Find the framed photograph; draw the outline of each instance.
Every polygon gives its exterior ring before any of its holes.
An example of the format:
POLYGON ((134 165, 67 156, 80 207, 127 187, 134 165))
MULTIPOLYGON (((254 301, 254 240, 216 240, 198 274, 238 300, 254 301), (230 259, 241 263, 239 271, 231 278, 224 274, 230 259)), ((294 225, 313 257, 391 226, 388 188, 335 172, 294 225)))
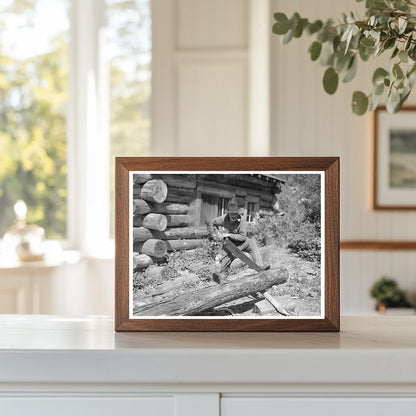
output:
POLYGON ((306 158, 137 158, 116 158, 116 206, 115 331, 339 331, 339 159, 335 157, 306 158))
POLYGON ((393 114, 388 113, 384 107, 380 107, 374 113, 374 153, 373 196, 373 208, 391 210, 411 210, 416 209, 416 107, 405 107, 399 113, 393 114))

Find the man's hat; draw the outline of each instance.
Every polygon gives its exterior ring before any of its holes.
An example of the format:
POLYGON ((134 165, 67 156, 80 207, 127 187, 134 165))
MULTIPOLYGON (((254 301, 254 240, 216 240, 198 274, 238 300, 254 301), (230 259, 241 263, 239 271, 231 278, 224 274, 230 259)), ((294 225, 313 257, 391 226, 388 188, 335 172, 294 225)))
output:
POLYGON ((226 211, 227 214, 240 214, 241 212, 241 210, 239 209, 237 201, 234 199, 233 199, 228 202, 228 203, 226 211))

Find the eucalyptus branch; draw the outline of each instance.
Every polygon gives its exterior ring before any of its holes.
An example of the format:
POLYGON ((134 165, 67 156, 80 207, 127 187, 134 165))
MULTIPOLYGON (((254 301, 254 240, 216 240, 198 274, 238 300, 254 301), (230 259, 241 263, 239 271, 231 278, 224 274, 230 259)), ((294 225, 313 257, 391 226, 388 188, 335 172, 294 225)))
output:
POLYGON ((347 15, 335 25, 333 19, 328 19, 325 23, 320 20, 312 22, 296 13, 290 19, 283 13, 274 13, 276 22, 273 26, 273 32, 279 35, 283 35, 283 44, 289 43, 293 38, 298 38, 306 34, 315 38, 309 49, 310 56, 313 61, 318 61, 326 68, 323 79, 324 90, 329 94, 334 94, 338 87, 339 81, 349 82, 356 76, 358 59, 365 62, 391 50, 390 59, 392 63, 389 68, 377 68, 373 75, 372 84, 372 91, 369 95, 357 90, 353 93, 352 108, 355 113, 361 115, 376 108, 387 91, 386 101, 387 109, 391 112, 398 112, 414 87, 416 75, 416 19, 416 3, 410 0, 366 0, 366 19, 356 19, 353 14, 347 15))

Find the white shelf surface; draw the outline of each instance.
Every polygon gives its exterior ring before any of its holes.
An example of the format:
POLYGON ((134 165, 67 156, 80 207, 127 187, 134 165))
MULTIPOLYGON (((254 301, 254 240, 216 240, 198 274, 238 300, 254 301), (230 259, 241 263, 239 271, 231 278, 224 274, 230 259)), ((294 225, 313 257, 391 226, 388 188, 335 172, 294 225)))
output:
POLYGON ((152 385, 185 385, 292 384, 340 384, 365 383, 381 385, 385 383, 416 385, 416 316, 387 316, 345 317, 341 319, 341 333, 115 333, 113 319, 106 317, 78 317, 3 315, 0 319, 0 383, 128 383, 152 385))

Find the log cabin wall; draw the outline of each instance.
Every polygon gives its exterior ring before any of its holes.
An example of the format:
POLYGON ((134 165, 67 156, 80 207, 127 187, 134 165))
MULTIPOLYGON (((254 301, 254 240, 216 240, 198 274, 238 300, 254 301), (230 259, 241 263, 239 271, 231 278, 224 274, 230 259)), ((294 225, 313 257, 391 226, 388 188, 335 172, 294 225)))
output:
POLYGON ((133 179, 133 269, 144 269, 150 265, 159 262, 165 257, 166 253, 172 251, 194 249, 202 246, 204 239, 209 236, 205 221, 223 213, 229 200, 235 197, 240 207, 250 210, 250 215, 259 210, 273 210, 275 195, 281 192, 281 185, 284 181, 263 175, 237 174, 134 174, 133 179), (209 210, 207 215, 207 206, 209 210))

